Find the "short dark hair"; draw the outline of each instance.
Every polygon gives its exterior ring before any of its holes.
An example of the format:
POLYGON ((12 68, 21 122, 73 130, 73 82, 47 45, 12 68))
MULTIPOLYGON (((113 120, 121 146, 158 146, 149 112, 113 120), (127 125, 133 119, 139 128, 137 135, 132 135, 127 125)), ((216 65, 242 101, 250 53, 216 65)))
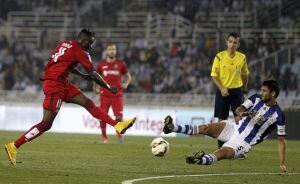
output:
POLYGON ((91 37, 95 35, 94 32, 93 32, 86 28, 84 28, 79 32, 78 37, 79 37, 84 34, 85 35, 89 37, 91 37))
POLYGON ((263 82, 262 85, 263 86, 267 86, 268 88, 271 92, 274 91, 275 93, 275 98, 277 98, 280 92, 280 88, 278 82, 274 80, 267 80, 263 82))
POLYGON ((229 32, 227 39, 230 37, 233 37, 237 39, 241 37, 240 36, 239 33, 235 32, 231 32, 230 34, 229 32))
POLYGON ((106 44, 106 48, 110 47, 111 46, 116 46, 116 44, 111 42, 110 42, 106 44))

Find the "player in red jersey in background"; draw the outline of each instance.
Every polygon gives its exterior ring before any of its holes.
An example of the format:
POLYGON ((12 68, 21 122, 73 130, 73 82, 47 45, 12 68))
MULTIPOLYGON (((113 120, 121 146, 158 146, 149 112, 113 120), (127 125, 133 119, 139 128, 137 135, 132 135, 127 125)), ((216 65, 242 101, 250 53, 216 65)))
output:
POLYGON ((60 108, 62 102, 72 103, 77 104, 83 107, 94 117, 106 122, 115 127, 116 131, 122 135, 134 123, 136 118, 133 118, 127 121, 121 122, 117 122, 110 118, 110 116, 97 106, 88 98, 82 93, 78 87, 68 81, 68 76, 70 72, 80 76, 84 79, 88 80, 92 80, 113 93, 117 93, 117 88, 109 85, 102 78, 96 71, 92 65, 90 56, 88 52, 91 48, 91 46, 95 39, 94 34, 87 29, 82 29, 75 40, 66 40, 59 43, 56 47, 54 52, 45 68, 45 72, 41 80, 44 81, 43 86, 43 90, 45 97, 43 104, 44 113, 42 121, 32 127, 20 137, 13 142, 5 145, 5 149, 8 155, 10 162, 14 165, 16 165, 17 148, 30 141, 36 138, 51 128, 53 122, 60 108), (75 69, 79 63, 82 65, 88 74, 84 74, 75 69))
MULTIPOLYGON (((106 47, 106 60, 101 61, 98 66, 97 71, 108 84, 112 86, 116 86, 118 90, 118 93, 113 93, 105 88, 101 88, 100 93, 100 107, 104 112, 108 113, 110 107, 112 107, 113 112, 115 117, 116 117, 116 121, 122 121, 123 117, 123 89, 127 89, 128 86, 131 81, 131 75, 127 68, 127 66, 125 62, 116 58, 117 49, 115 44, 108 44, 106 47), (124 81, 122 84, 122 75, 126 76, 124 81)), ((102 134, 102 139, 103 143, 107 144, 108 140, 106 132, 106 122, 100 120, 100 126, 102 134)), ((123 140, 121 135, 117 131, 117 135, 121 144, 123 140)), ((94 82, 94 91, 99 94, 99 91, 96 86, 94 82)))

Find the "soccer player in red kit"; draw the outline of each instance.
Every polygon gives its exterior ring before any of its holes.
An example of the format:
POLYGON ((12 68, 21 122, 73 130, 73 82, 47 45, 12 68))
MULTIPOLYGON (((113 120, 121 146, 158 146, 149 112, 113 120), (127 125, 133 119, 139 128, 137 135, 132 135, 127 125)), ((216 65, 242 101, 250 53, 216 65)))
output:
POLYGON ((69 73, 73 73, 87 80, 92 80, 113 93, 117 93, 117 88, 106 83, 93 67, 90 56, 88 52, 91 48, 91 46, 94 41, 94 34, 87 29, 82 29, 75 40, 66 40, 59 43, 56 47, 54 52, 45 68, 45 73, 41 79, 43 81, 43 90, 45 97, 43 104, 44 113, 42 121, 32 127, 20 137, 13 142, 12 142, 4 146, 10 161, 14 166, 16 163, 17 149, 25 143, 30 141, 36 138, 51 128, 53 122, 60 108, 62 102, 72 103, 77 104, 83 107, 94 117, 106 122, 115 127, 116 131, 122 135, 128 128, 132 126, 135 121, 135 117, 127 121, 117 122, 109 117, 110 116, 97 106, 88 98, 82 93, 78 87, 68 81, 68 77, 69 73), (88 74, 84 74, 75 69, 79 63, 82 65, 88 74))
MULTIPOLYGON (((115 44, 108 44, 106 48, 106 59, 99 63, 97 71, 102 77, 109 85, 117 87, 118 91, 117 93, 113 93, 105 88, 101 88, 100 93, 100 107, 104 112, 108 113, 110 107, 112 107, 113 112, 116 118, 116 121, 122 121, 123 117, 123 89, 127 88, 131 80, 131 75, 127 68, 127 66, 125 62, 116 58, 117 49, 115 44), (125 75, 125 79, 122 84, 122 75, 125 75)), ((100 125, 102 136, 103 143, 108 143, 108 139, 106 133, 106 124, 107 122, 100 120, 100 125)), ((117 133, 118 138, 120 143, 124 142, 121 134, 117 133)), ((98 92, 95 84, 94 86, 94 91, 98 92)))

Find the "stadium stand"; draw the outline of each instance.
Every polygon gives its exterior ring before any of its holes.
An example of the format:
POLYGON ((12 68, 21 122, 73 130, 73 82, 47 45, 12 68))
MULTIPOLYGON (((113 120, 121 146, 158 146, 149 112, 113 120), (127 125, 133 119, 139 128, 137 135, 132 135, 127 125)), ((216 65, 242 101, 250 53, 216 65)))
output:
MULTIPOLYGON (((299 12, 300 2, 296 0, 286 1, 282 0, 270 1, 242 1, 236 0, 228 1, 222 0, 204 1, 189 0, 185 1, 177 0, 173 2, 160 0, 118 1, 95 0, 81 1, 46 1, 11 1, 0 1, 6 6, 1 6, 0 23, 0 90, 17 90, 32 94, 39 93, 41 86, 39 79, 50 53, 57 42, 63 39, 72 39, 80 28, 84 26, 91 27, 96 33, 97 41, 92 54, 96 65, 102 57, 104 45, 108 42, 113 42, 117 44, 119 56, 127 62, 134 79, 128 90, 128 103, 132 100, 134 95, 140 98, 156 98, 160 102, 164 99, 175 99, 176 94, 191 95, 186 100, 208 105, 205 100, 195 101, 195 95, 212 95, 214 88, 209 75, 214 54, 219 50, 223 48, 225 35, 231 31, 239 31, 242 38, 240 51, 247 53, 251 74, 249 88, 253 90, 266 78, 274 78, 280 81, 283 91, 282 95, 292 98, 299 97, 300 79, 299 71, 300 67, 300 19, 299 12), (173 94, 175 98, 167 96, 158 97, 147 93, 166 94, 173 94), (138 94, 147 94, 147 97, 138 94)), ((77 78, 72 78, 83 90, 91 91, 91 86, 81 81, 77 78)), ((200 99, 212 99, 206 97, 200 99)))

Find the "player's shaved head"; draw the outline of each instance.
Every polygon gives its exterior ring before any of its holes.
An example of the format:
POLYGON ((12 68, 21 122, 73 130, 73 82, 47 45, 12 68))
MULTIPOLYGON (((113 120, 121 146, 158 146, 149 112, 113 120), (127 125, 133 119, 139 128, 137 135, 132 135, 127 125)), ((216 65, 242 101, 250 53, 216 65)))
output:
POLYGON ((89 51, 91 49, 91 45, 92 45, 95 39, 95 34, 88 29, 85 28, 83 29, 79 32, 77 39, 77 42, 84 50, 89 51))
POLYGON ((83 36, 88 37, 94 37, 94 33, 89 30, 90 29, 84 28, 79 32, 78 37, 85 37, 83 36))

